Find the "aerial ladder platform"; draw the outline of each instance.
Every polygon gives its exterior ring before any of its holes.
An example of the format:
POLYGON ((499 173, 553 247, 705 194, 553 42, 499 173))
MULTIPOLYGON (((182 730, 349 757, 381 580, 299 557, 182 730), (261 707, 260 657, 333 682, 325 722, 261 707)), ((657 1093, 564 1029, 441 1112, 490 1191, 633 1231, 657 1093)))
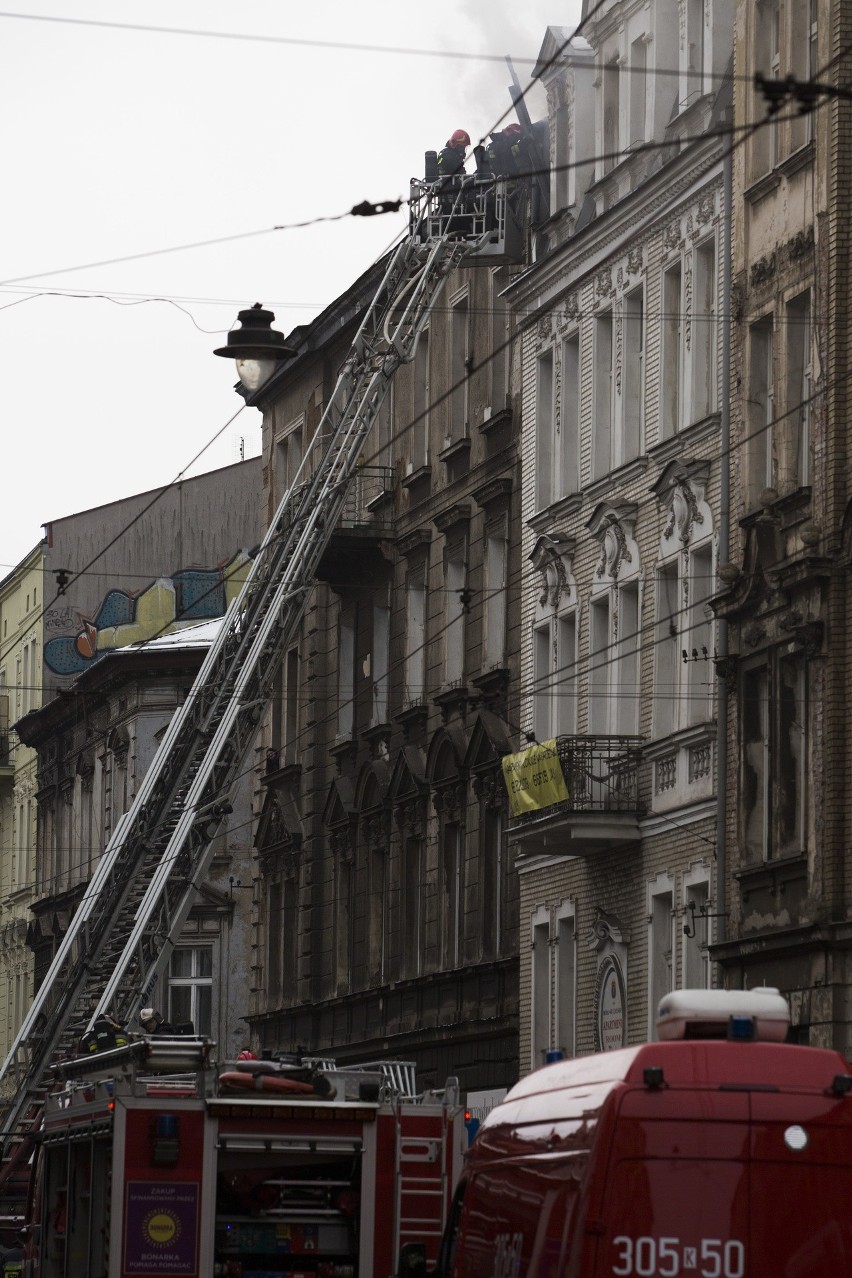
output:
POLYGON ((381 284, 362 322, 302 465, 275 513, 240 594, 232 603, 185 701, 173 717, 129 810, 119 820, 0 1072, 17 1088, 4 1122, 1 1184, 28 1153, 55 1062, 74 1056, 80 1039, 104 1013, 127 1026, 151 997, 209 869, 213 839, 231 807, 230 801, 266 708, 283 655, 296 638, 322 555, 338 524, 359 459, 397 369, 414 358, 418 340, 447 279, 461 263, 491 265, 518 259, 520 235, 503 180, 472 175, 441 182, 411 181, 409 234, 390 256, 381 284))

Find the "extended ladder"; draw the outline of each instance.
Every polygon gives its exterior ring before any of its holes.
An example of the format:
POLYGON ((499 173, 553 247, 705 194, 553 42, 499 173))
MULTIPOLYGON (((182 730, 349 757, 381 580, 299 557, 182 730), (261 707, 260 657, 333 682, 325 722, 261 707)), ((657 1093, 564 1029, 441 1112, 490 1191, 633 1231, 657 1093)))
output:
POLYGON ((242 771, 286 649, 294 642, 322 555, 338 523, 357 462, 398 366, 413 360, 417 342, 446 279, 465 257, 481 253, 496 260, 505 246, 506 199, 502 184, 466 180, 451 199, 437 188, 412 182, 412 231, 391 258, 379 288, 359 330, 300 471, 277 510, 242 591, 230 607, 183 706, 175 714, 129 811, 119 821, 0 1072, 0 1079, 12 1077, 18 1088, 5 1122, 6 1134, 26 1135, 26 1117, 37 1113, 50 1063, 74 1053, 78 1039, 103 1011, 128 1024, 164 970, 209 866, 213 839, 230 806, 229 797, 242 771), (457 227, 463 209, 468 233, 460 236, 457 227), (325 447, 312 473, 308 463, 325 447))

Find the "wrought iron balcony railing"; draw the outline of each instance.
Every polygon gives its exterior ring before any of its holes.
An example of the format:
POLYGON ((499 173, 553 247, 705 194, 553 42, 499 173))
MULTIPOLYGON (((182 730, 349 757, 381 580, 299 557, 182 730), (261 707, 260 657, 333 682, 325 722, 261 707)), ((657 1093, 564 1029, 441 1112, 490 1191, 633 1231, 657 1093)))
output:
POLYGON ((632 736, 558 736, 557 751, 569 798, 515 818, 516 825, 526 825, 565 814, 598 812, 606 814, 618 812, 636 814, 641 811, 639 792, 639 774, 641 738, 632 736))
POLYGON ((341 529, 367 528, 380 529, 391 523, 393 512, 391 503, 382 499, 389 498, 393 491, 394 471, 391 466, 365 465, 356 469, 342 512, 340 523, 341 529))

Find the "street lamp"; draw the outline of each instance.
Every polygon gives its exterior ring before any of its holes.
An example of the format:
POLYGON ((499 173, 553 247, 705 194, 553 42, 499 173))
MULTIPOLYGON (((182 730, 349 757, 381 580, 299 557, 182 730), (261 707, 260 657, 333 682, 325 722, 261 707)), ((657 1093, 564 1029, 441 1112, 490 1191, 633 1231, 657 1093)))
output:
POLYGON ((270 327, 275 315, 257 303, 250 308, 239 312, 238 321, 241 327, 228 332, 226 346, 215 350, 215 355, 235 360, 240 381, 247 391, 253 393, 259 390, 271 377, 278 362, 297 353, 294 349, 287 346, 283 334, 270 327))

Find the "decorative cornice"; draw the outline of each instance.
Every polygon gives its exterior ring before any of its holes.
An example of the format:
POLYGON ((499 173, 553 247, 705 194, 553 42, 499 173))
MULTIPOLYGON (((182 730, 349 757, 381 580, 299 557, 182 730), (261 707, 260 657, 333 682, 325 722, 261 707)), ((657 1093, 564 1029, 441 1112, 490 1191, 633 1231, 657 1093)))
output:
POLYGON ((457 503, 436 514, 432 519, 439 532, 445 534, 460 524, 469 525, 471 514, 471 506, 467 503, 457 503))
POLYGON ((397 550, 403 557, 410 558, 428 548, 432 539, 432 531, 427 527, 418 527, 398 538, 395 543, 397 550))
POLYGON ((490 506, 494 506, 499 503, 506 504, 511 498, 513 487, 513 480, 509 477, 499 477, 490 480, 473 491, 471 495, 479 507, 487 510, 490 506))

